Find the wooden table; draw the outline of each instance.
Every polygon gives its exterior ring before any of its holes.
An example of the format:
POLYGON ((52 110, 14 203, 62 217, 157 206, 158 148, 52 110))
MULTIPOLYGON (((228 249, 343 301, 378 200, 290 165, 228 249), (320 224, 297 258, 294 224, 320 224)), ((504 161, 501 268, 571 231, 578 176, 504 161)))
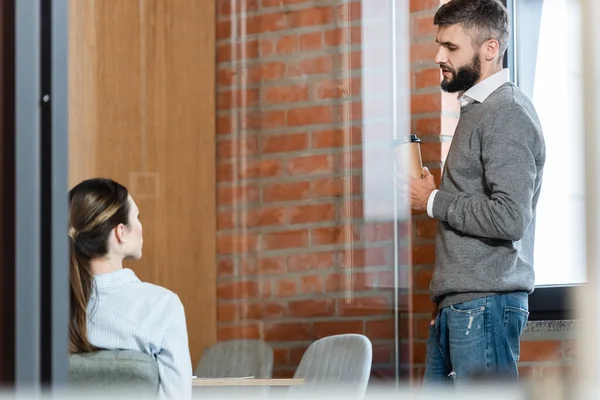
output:
POLYGON ((230 379, 217 379, 219 378, 209 379, 205 378, 201 379, 196 378, 192 380, 192 387, 230 387, 253 386, 300 386, 304 385, 304 379, 230 379))

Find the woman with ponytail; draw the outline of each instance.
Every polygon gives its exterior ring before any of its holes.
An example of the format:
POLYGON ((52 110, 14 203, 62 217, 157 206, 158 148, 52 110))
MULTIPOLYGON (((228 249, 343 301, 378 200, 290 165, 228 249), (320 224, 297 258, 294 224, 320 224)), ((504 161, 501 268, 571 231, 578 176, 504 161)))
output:
POLYGON ((138 207, 125 187, 111 180, 98 178, 83 181, 72 189, 69 194, 70 279, 70 295, 71 299, 69 348, 71 353, 92 352, 101 349, 123 349, 136 350, 153 356, 158 361, 161 396, 168 398, 190 398, 192 373, 184 308, 178 296, 167 289, 140 281, 131 269, 122 268, 123 259, 141 259, 143 239, 138 207))

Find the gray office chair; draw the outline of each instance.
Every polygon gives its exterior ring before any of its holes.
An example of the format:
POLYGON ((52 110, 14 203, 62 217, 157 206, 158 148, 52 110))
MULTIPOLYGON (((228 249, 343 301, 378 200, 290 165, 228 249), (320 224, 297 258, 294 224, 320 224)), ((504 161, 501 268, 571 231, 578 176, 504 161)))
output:
POLYGON ((327 388, 337 390, 339 389, 355 395, 362 396, 366 390, 371 370, 372 360, 372 344, 367 337, 357 334, 343 334, 323 338, 311 344, 304 354, 294 376, 305 380, 305 387, 312 387, 327 388))
POLYGON ((69 386, 73 389, 87 389, 117 391, 130 391, 140 394, 157 394, 160 382, 157 361, 149 355, 137 351, 127 350, 102 350, 97 352, 89 353, 73 354, 69 355, 69 386))
POLYGON ((199 378, 227 378, 253 376, 256 378, 271 378, 273 366, 273 350, 268 344, 259 340, 231 340, 217 343, 206 350, 203 354, 193 374, 199 378))

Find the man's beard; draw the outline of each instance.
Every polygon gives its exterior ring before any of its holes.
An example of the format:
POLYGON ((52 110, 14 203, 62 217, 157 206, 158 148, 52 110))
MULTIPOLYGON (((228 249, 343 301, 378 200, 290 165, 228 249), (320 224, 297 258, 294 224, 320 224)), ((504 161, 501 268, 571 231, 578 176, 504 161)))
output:
POLYGON ((473 58, 472 63, 461 67, 457 71, 450 67, 445 65, 440 65, 441 68, 452 73, 453 77, 450 81, 445 76, 440 85, 443 90, 450 93, 462 92, 466 91, 475 85, 480 78, 481 74, 481 63, 477 52, 473 58))

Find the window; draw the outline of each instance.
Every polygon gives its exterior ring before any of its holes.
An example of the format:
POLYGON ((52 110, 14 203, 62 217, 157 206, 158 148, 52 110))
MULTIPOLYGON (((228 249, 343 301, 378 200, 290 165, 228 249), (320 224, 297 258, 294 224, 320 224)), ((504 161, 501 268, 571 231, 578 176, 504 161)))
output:
POLYGON ((532 99, 543 127, 547 151, 542 190, 537 208, 535 253, 536 291, 532 297, 532 311, 536 312, 543 303, 545 312, 558 311, 564 316, 564 306, 569 286, 586 282, 585 245, 585 211, 584 207, 585 183, 583 128, 581 42, 580 24, 581 18, 580 2, 574 0, 509 0, 508 5, 513 23, 513 39, 508 53, 509 65, 513 73, 513 79, 526 94, 532 99))

